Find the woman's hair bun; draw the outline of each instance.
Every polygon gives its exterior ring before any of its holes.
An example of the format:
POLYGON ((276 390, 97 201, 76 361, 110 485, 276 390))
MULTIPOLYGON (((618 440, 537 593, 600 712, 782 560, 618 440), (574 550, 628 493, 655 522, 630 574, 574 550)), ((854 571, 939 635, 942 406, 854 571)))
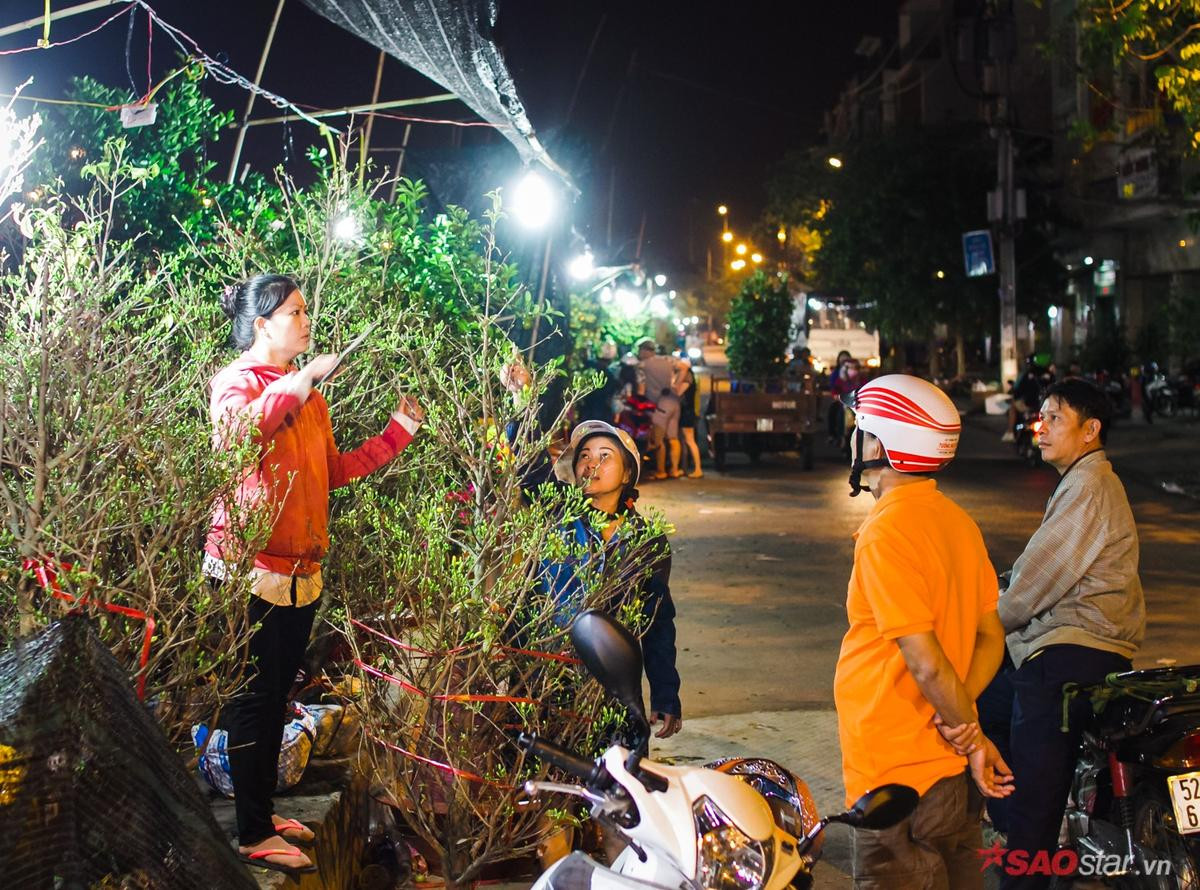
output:
POLYGON ((221 306, 224 313, 231 321, 237 316, 237 304, 241 289, 241 284, 237 285, 229 285, 224 288, 221 297, 221 306))

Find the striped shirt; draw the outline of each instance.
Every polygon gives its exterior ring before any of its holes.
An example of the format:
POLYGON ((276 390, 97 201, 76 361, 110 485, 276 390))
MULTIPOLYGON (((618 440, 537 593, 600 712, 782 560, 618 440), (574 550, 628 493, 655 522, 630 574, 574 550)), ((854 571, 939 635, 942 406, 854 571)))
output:
POLYGON ((1017 667, 1032 654, 1051 644, 1076 644, 1133 657, 1146 631, 1144 597, 1138 574, 1139 545, 1135 523, 1124 488, 1101 449, 1083 456, 1064 474, 1048 502, 1042 523, 1013 567, 1009 586, 999 597, 998 612, 1006 631, 1009 652, 1017 667))

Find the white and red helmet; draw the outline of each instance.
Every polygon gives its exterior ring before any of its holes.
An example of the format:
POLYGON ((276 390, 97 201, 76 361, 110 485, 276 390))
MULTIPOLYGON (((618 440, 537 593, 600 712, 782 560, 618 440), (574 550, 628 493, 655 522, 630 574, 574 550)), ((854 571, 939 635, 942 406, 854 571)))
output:
POLYGON ((890 374, 872 380, 847 397, 847 404, 855 412, 857 428, 878 438, 882 444, 888 464, 896 471, 908 473, 922 473, 940 471, 954 458, 961 430, 960 415, 950 398, 941 390, 929 382, 913 376, 898 374, 890 374))

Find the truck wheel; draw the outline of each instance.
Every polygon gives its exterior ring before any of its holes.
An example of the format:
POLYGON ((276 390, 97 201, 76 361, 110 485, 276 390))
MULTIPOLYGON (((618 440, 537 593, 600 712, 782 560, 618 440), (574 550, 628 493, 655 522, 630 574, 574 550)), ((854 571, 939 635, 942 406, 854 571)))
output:
POLYGON ((712 442, 714 461, 714 465, 717 470, 723 472, 726 468, 726 446, 725 435, 720 433, 714 433, 712 437, 712 442))
POLYGON ((814 467, 814 444, 812 436, 805 434, 800 437, 800 450, 802 469, 806 471, 811 471, 814 467))

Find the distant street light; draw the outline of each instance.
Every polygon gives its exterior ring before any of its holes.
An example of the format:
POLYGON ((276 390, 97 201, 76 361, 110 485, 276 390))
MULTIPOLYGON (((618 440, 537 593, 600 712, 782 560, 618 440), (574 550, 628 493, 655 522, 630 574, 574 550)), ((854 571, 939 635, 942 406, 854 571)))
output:
POLYGON ((615 293, 615 299, 617 307, 626 317, 632 318, 638 315, 642 308, 642 301, 636 292, 623 288, 619 288, 615 293))
POLYGON ((725 204, 720 204, 717 209, 718 214, 722 216, 726 216, 728 212, 728 208, 725 204))
POLYGON ((842 160, 836 156, 831 156, 827 159, 828 165, 835 169, 839 169, 842 168, 843 164, 842 160))
POLYGON ((568 271, 572 278, 581 281, 590 278, 594 271, 594 259, 592 253, 588 250, 585 251, 571 260, 568 265, 568 271))
POLYGON ((936 271, 936 277, 939 279, 945 279, 945 272, 940 269, 936 271))
POLYGON ((744 256, 748 251, 747 247, 744 243, 740 243, 735 247, 735 252, 740 256, 744 256))
POLYGON ((785 228, 781 226, 777 232, 776 236, 778 241, 782 243, 786 242, 787 236, 785 228))
POLYGON ((655 284, 660 287, 664 286, 667 281, 667 275, 660 273, 655 275, 654 280, 655 284))
POLYGON ((544 228, 553 216, 555 200, 554 192, 546 179, 536 171, 530 170, 522 178, 514 188, 511 204, 512 213, 517 222, 525 228, 533 230, 544 228))
POLYGON ((746 261, 740 258, 731 262, 731 268, 735 271, 739 271, 746 267, 746 261))
POLYGON ((1084 265, 1089 266, 1093 265, 1094 261, 1093 257, 1089 256, 1085 256, 1083 260, 1084 265))
POLYGON ((757 264, 762 262, 763 258, 762 254, 756 252, 751 255, 751 261, 757 264))
POLYGON ((1052 305, 1047 308, 1047 317, 1052 321, 1056 321, 1059 315, 1059 310, 1057 306, 1052 305))
POLYGON ((722 241, 728 244, 728 243, 732 242, 734 236, 732 232, 727 230, 722 233, 721 238, 722 241))

